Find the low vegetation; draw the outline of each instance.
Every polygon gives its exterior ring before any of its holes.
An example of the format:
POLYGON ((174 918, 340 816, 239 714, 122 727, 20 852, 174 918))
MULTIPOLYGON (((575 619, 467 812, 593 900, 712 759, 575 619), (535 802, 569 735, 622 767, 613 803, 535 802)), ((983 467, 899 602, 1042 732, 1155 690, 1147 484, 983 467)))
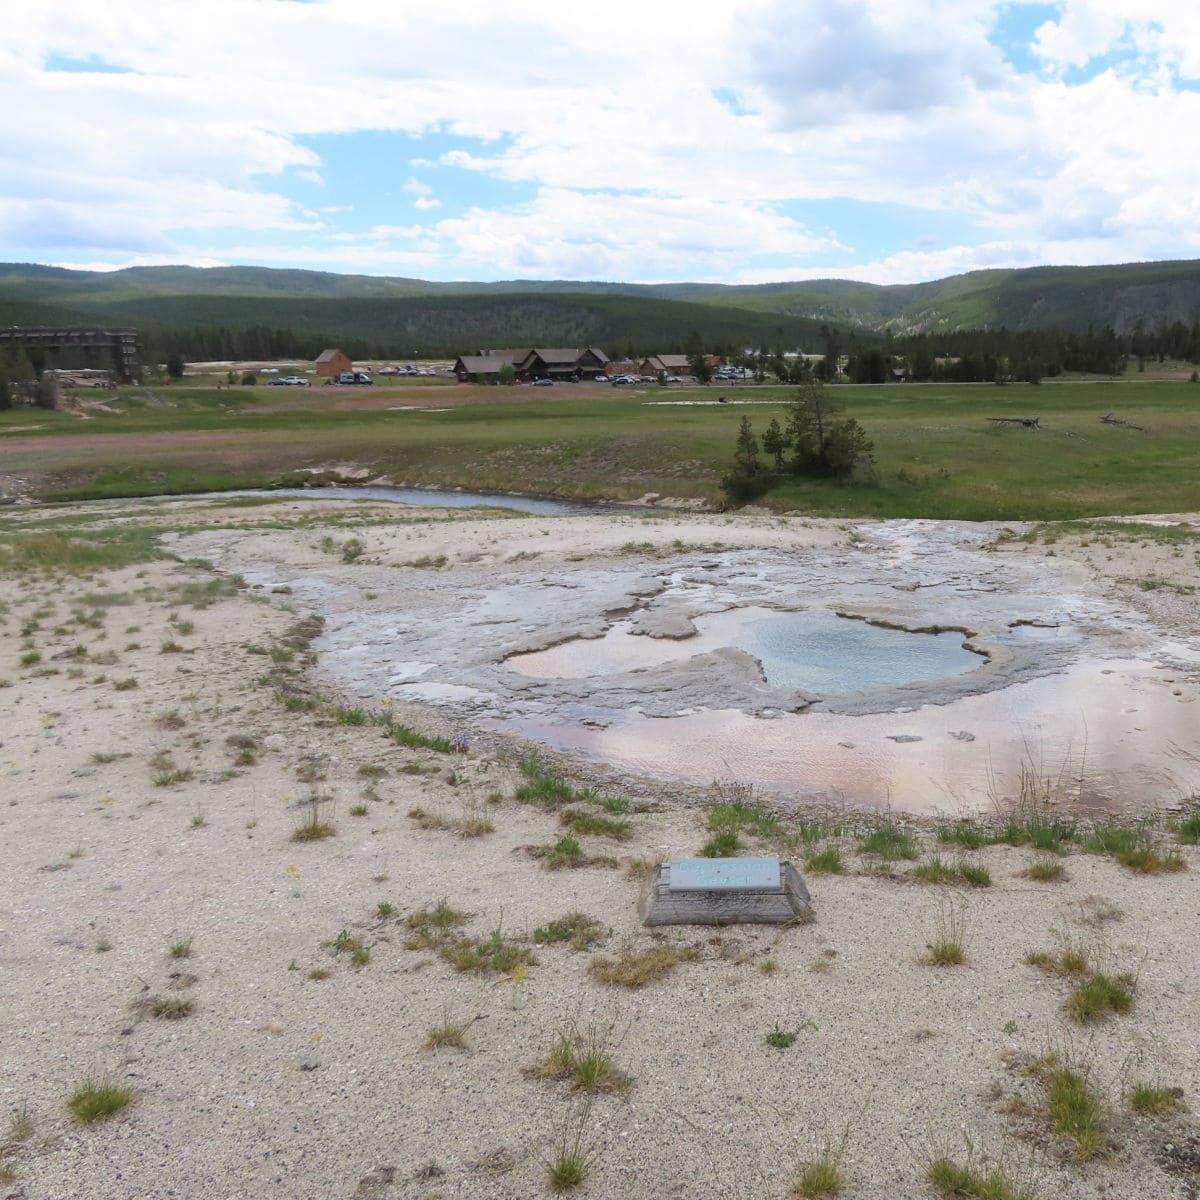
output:
POLYGON ((956 1200, 963 1197, 972 1200, 1035 1200, 1035 1194, 1031 1188, 1013 1182, 1000 1166, 977 1166, 973 1162, 961 1163, 942 1156, 929 1163, 925 1169, 925 1179, 943 1200, 956 1200))
POLYGON ((88 1079, 75 1089, 67 1101, 67 1108, 77 1122, 88 1124, 111 1117, 128 1106, 133 1098, 132 1090, 107 1078, 88 1079))
POLYGON ((566 1082, 573 1091, 591 1093, 612 1093, 625 1091, 631 1084, 631 1078, 616 1067, 609 1046, 612 1029, 593 1025, 583 1030, 573 1025, 558 1034, 546 1058, 531 1072, 537 1077, 566 1082))
POLYGON ((594 957, 589 967, 589 972, 597 981, 607 985, 637 989, 672 972, 678 964, 696 957, 695 950, 681 948, 669 943, 662 943, 653 947, 640 950, 628 947, 616 958, 599 955, 594 957))

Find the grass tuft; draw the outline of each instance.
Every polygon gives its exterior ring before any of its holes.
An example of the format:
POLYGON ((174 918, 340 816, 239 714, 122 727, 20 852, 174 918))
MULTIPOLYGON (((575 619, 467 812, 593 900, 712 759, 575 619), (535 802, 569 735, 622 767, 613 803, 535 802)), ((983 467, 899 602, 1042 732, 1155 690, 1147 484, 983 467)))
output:
POLYGON ((606 933, 603 926, 593 918, 580 912, 573 912, 534 930, 533 938, 535 944, 568 942, 573 950, 582 951, 589 949, 605 939, 606 933))
POLYGON ((76 1121, 86 1124, 111 1117, 129 1105, 133 1098, 132 1090, 106 1079, 90 1079, 80 1085, 67 1100, 67 1107, 76 1121))
POLYGON ((805 870, 814 874, 841 874, 845 872, 845 865, 839 848, 835 846, 811 853, 804 860, 805 870))
POLYGON ((897 859, 913 860, 918 857, 918 852, 910 834, 893 823, 883 823, 871 830, 859 843, 859 853, 875 855, 886 861, 893 861, 897 859))
POLYGON ((927 945, 927 953, 922 960, 929 965, 944 967, 962 965, 966 962, 966 920, 965 909, 960 905, 943 905, 940 910, 933 937, 927 945))
POLYGON ((1182 1089, 1142 1083, 1133 1086, 1129 1091, 1127 1097, 1128 1106, 1133 1112, 1144 1115, 1157 1115, 1186 1108, 1182 1096, 1182 1089))
POLYGON ((192 953, 193 939, 190 937, 175 940, 171 943, 168 949, 168 957, 171 959, 182 959, 191 957, 192 953))
POLYGON ((159 1019, 176 1020, 182 1019, 192 1014, 195 1006, 193 1000, 177 997, 154 997, 149 1003, 149 1010, 152 1016, 159 1019))
POLYGON ((999 1166, 988 1169, 974 1166, 970 1161, 965 1166, 943 1157, 933 1161, 925 1168, 925 1179, 944 1200, 953 1200, 960 1197, 976 1200, 1034 1200, 1034 1194, 1030 1188, 1012 1183, 999 1166))
POLYGON ((424 1049, 430 1052, 445 1048, 467 1049, 466 1034, 470 1022, 452 1020, 444 1015, 442 1022, 428 1030, 423 1043, 424 1049))
POLYGON ((1097 972, 1075 988, 1067 1000, 1067 1013, 1071 1019, 1080 1023, 1093 1023, 1104 1020, 1111 1013, 1123 1014, 1131 1011, 1134 1003, 1134 978, 1128 975, 1112 976, 1097 972))
POLYGON ((628 949, 615 959, 599 955, 593 958, 588 971, 596 980, 609 986, 620 986, 633 989, 640 988, 652 981, 668 974, 682 961, 690 960, 696 956, 694 950, 682 950, 670 944, 662 944, 641 951, 628 949))
POLYGON ((841 1172, 839 1155, 826 1154, 804 1165, 793 1187, 792 1194, 798 1200, 820 1200, 841 1195, 845 1188, 845 1180, 841 1172))
POLYGON ((557 1036, 545 1060, 531 1072, 538 1077, 566 1081, 572 1090, 591 1094, 623 1092, 631 1085, 631 1078, 616 1067, 608 1047, 611 1030, 592 1026, 583 1032, 572 1026, 557 1036))

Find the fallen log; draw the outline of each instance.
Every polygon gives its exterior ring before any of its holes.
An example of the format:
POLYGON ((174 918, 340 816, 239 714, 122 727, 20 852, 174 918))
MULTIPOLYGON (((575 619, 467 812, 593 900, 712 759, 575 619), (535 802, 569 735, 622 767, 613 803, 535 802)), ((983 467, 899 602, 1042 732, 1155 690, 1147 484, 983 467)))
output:
POLYGON ((1104 423, 1129 428, 1140 431, 1147 431, 1147 427, 1122 419, 1115 417, 1111 412, 1100 417, 1100 420, 1104 423))
POLYGON ((998 424, 1017 424, 1027 428, 1031 428, 1040 430, 1040 418, 1006 417, 989 417, 988 420, 998 424))

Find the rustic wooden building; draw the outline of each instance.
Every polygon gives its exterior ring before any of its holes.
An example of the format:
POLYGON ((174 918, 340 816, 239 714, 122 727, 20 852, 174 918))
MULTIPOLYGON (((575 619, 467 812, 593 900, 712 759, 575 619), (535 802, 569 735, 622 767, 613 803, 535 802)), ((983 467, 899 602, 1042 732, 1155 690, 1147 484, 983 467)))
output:
POLYGON ((649 376, 656 376, 661 372, 671 375, 678 375, 691 374, 691 370, 688 355, 672 354, 660 354, 651 356, 642 361, 638 369, 639 374, 649 376))
POLYGON ((533 349, 515 366, 519 377, 524 380, 547 379, 567 381, 593 378, 604 373, 609 358, 602 350, 587 347, 580 348, 533 349))
POLYGON ((325 349, 315 360, 316 373, 318 377, 336 378, 344 372, 349 372, 353 370, 353 363, 349 356, 339 349, 325 349))

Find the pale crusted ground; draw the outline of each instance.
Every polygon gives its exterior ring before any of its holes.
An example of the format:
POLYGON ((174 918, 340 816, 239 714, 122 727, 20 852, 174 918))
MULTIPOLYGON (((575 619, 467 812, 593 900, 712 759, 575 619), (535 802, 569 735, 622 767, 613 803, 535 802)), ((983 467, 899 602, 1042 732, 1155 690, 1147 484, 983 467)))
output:
MULTIPOLYGON (((846 876, 810 875, 817 920, 797 928, 674 929, 663 940, 697 955, 639 991, 606 987, 588 975, 593 952, 542 945, 517 998, 507 977, 457 973, 431 950, 406 950, 405 917, 442 899, 468 915, 467 932, 519 939, 569 911, 592 914, 606 931, 602 955, 658 945, 635 915, 639 881, 622 866, 548 871, 523 849, 560 837, 556 815, 512 800, 520 772, 481 742, 453 755, 396 746, 375 726, 340 725, 325 711, 287 711, 271 688, 256 684, 298 616, 280 608, 288 597, 235 590, 195 609, 173 588, 213 576, 170 560, 84 578, 0 580, 4 726, 0 734, 0 979, 4 982, 2 1107, 29 1111, 33 1132, 5 1147, 3 1197, 528 1197, 546 1191, 544 1167, 568 1119, 583 1122, 592 1197, 788 1197, 800 1161, 843 1141, 847 1196, 927 1197, 922 1164, 943 1152, 965 1161, 967 1139, 1047 1197, 1180 1197, 1200 1187, 1197 1132, 1191 1116, 1131 1117, 1121 1099, 1133 1081, 1163 1082, 1200 1106, 1200 852, 1185 846, 1185 873, 1138 877, 1104 856, 1071 854, 1065 881, 1039 884, 1021 876, 1032 852, 997 846, 966 856, 990 870, 994 886, 968 892, 906 881, 907 863, 883 872, 845 836, 846 876), (1021 1064, 1051 1049, 1087 1069, 1104 1104, 1109 1153, 1085 1164, 1036 1115, 1042 1092, 1021 1064), (1085 1028, 1065 1020, 1069 984, 1022 963, 1027 951, 1060 947, 1065 937, 1138 977, 1134 1012, 1085 1028), (601 1027, 632 1086, 583 1106, 563 1085, 526 1076, 569 1023, 601 1027), (82 1079, 104 1074, 133 1088, 132 1106, 94 1126, 72 1124, 64 1101, 82 1079), (965 916, 967 965, 939 970, 920 962, 939 918, 965 916), (450 817, 487 815, 496 831, 474 839, 421 830, 407 814, 415 805, 450 817), (311 790, 330 795, 335 836, 306 844, 290 841, 311 790), (427 1031, 448 1019, 467 1022, 466 1049, 423 1050, 427 1031), (153 996, 193 999, 193 1014, 176 1022, 152 1018, 143 1006, 153 996), (325 947, 342 929, 371 949, 361 969, 325 947), (255 739, 255 762, 237 766, 230 736, 255 739), (775 1027, 799 1033, 788 1050, 764 1044, 775 1027), (369 797, 361 766, 386 769, 369 797), (130 601, 95 608, 84 599, 99 592, 130 601), (170 944, 191 938, 191 957, 169 959, 170 944), (171 769, 191 770, 191 779, 155 785, 171 769), (1098 900, 1109 899, 1117 915, 1097 924, 1098 900)), ((1196 583, 1193 550, 1061 539, 1053 545, 1006 543, 996 553, 1069 554, 1162 622, 1196 634, 1195 597, 1138 579, 1196 583)), ((702 812, 668 807, 631 816, 632 841, 582 837, 586 852, 627 861, 696 853, 705 838, 702 812)), ((468 520, 422 539, 440 552, 480 552, 468 520)), ((557 539, 535 520, 506 523, 504 553, 557 539)), ((737 541, 739 527, 711 517, 711 531, 653 529, 644 538, 737 541)), ((615 520, 588 545, 562 546, 563 553, 616 552, 634 537, 615 520)), ((842 525, 813 529, 813 539, 846 537, 842 525)), ((772 538, 773 522, 758 521, 752 541, 772 538)))

